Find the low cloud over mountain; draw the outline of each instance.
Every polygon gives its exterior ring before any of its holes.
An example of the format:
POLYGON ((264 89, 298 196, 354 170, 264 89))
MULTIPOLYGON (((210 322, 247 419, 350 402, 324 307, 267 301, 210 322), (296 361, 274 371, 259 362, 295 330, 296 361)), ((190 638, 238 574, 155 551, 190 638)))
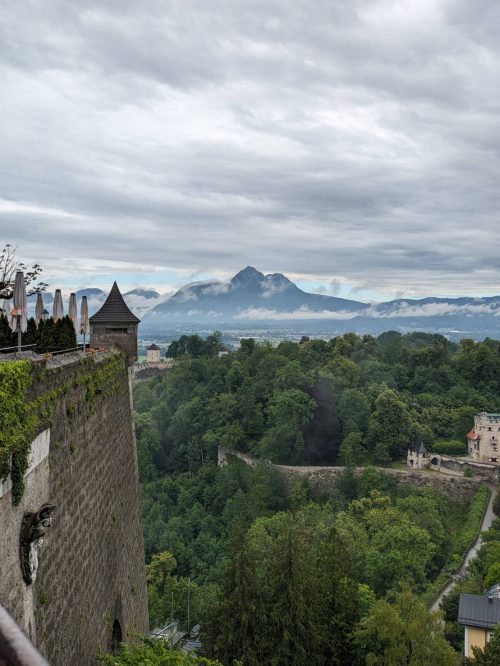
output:
POLYGON ((172 323, 182 323, 211 325, 224 324, 249 324, 253 322, 272 325, 282 322, 286 326, 299 326, 305 329, 317 329, 322 323, 333 332, 352 330, 360 332, 377 333, 393 328, 400 330, 433 330, 459 337, 464 336, 479 337, 500 335, 500 297, 471 298, 467 297, 449 299, 432 297, 421 299, 400 299, 376 304, 372 304, 320 294, 307 293, 300 289, 285 276, 279 273, 265 275, 249 265, 227 282, 213 281, 197 282, 186 285, 168 299, 145 312, 143 325, 147 329, 159 329, 172 323))
MULTIPOLYGON (((303 291, 283 274, 275 273, 266 275, 248 265, 227 282, 215 280, 189 283, 169 297, 149 288, 137 288, 124 293, 124 297, 131 310, 142 319, 141 329, 145 332, 160 332, 174 325, 213 327, 226 325, 247 327, 252 324, 301 330, 305 333, 321 331, 333 334, 349 331, 377 334, 393 328, 403 332, 413 330, 435 331, 454 337, 500 337, 500 296, 447 298, 400 299, 374 304, 303 291)), ((90 288, 77 291, 78 308, 82 296, 87 295, 91 315, 100 308, 107 295, 102 289, 90 288)), ((44 294, 44 301, 50 313, 52 308, 52 294, 44 294)), ((34 310, 34 297, 30 297, 30 308, 34 310)))

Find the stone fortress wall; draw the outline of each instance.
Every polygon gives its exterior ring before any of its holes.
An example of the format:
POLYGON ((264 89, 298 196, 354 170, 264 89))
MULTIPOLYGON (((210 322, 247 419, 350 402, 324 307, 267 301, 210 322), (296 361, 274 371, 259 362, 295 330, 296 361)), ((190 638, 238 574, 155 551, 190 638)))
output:
MULTIPOLYGON (((218 454, 218 462, 219 466, 227 464, 233 456, 253 467, 260 463, 270 464, 288 481, 297 478, 307 478, 309 484, 312 491, 320 495, 328 495, 331 491, 336 480, 345 469, 340 466, 292 466, 273 464, 268 461, 260 461, 247 454, 235 451, 230 451, 219 445, 218 454)), ((431 488, 445 494, 453 501, 460 503, 468 502, 479 488, 481 481, 475 478, 465 478, 452 475, 446 476, 439 474, 409 470, 402 470, 390 468, 376 468, 380 471, 393 477, 399 483, 409 484, 414 486, 431 488)), ((355 476, 360 476, 366 468, 360 467, 355 469, 355 476)))
POLYGON ((25 478, 25 491, 18 506, 13 506, 11 482, 0 484, 0 602, 53 666, 91 666, 96 663, 96 653, 107 651, 120 639, 126 640, 133 633, 147 633, 148 624, 143 545, 135 444, 132 417, 129 371, 122 355, 117 350, 91 354, 67 354, 50 361, 37 362, 36 378, 29 391, 27 400, 46 399, 44 413, 31 449, 31 463, 25 478), (37 512, 44 503, 53 504, 52 525, 47 528, 39 553, 39 565, 34 582, 30 586, 24 582, 20 564, 20 529, 25 512, 37 512))

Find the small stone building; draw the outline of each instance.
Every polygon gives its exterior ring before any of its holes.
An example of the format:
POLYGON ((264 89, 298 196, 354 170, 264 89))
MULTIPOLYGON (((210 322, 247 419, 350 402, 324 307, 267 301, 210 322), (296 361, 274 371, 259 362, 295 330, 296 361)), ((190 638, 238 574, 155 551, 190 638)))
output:
POLYGON ((474 417, 474 425, 467 435, 469 456, 478 462, 485 463, 498 463, 500 460, 499 446, 500 440, 500 414, 482 412, 474 417))
POLYGON ((90 326, 90 345, 94 348, 115 346, 125 353, 128 365, 137 361, 137 332, 140 321, 131 311, 126 304, 115 280, 105 303, 89 320, 90 326))
POLYGON ((147 348, 146 353, 146 363, 159 363, 161 359, 161 348, 154 343, 147 348))
POLYGON ((408 445, 407 458, 407 466, 412 468, 421 469, 426 468, 430 466, 430 459, 429 454, 421 438, 413 438, 408 445))

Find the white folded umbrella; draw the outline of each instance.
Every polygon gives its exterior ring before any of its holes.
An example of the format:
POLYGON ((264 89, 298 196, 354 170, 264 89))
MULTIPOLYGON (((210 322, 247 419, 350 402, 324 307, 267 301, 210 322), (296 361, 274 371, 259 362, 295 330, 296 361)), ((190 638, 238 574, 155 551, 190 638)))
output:
POLYGON ((77 311, 76 294, 71 292, 69 302, 69 308, 68 312, 69 316, 72 321, 76 332, 78 323, 77 311))
POLYGON ((27 302, 26 289, 23 271, 17 271, 15 281, 13 299, 13 306, 11 312, 12 318, 11 325, 11 329, 18 332, 18 351, 21 351, 21 334, 27 331, 27 302))
POLYGON ((37 326, 42 318, 42 315, 44 310, 44 306, 42 294, 38 293, 37 295, 35 311, 35 319, 37 326))
POLYGON ((64 310, 61 291, 60 289, 56 289, 55 294, 53 305, 53 318, 55 322, 62 318, 64 315, 64 310))

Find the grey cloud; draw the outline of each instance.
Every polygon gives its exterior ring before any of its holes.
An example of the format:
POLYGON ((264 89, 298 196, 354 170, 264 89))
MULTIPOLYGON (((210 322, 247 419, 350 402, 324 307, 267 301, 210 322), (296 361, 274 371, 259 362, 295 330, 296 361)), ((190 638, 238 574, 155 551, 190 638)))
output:
POLYGON ((19 243, 25 256, 48 263, 79 256, 91 268, 114 261, 142 267, 232 272, 249 263, 273 271, 319 275, 331 294, 338 288, 332 277, 397 293, 450 293, 491 291, 499 281, 498 178, 500 163, 500 114, 493 91, 500 88, 500 47, 495 30, 500 18, 500 6, 492 0, 414 3, 360 0, 311 3, 305 0, 233 1, 155 0, 149 3, 83 0, 77 3, 6 0, 0 24, 2 119, 0 123, 0 237, 19 243))

